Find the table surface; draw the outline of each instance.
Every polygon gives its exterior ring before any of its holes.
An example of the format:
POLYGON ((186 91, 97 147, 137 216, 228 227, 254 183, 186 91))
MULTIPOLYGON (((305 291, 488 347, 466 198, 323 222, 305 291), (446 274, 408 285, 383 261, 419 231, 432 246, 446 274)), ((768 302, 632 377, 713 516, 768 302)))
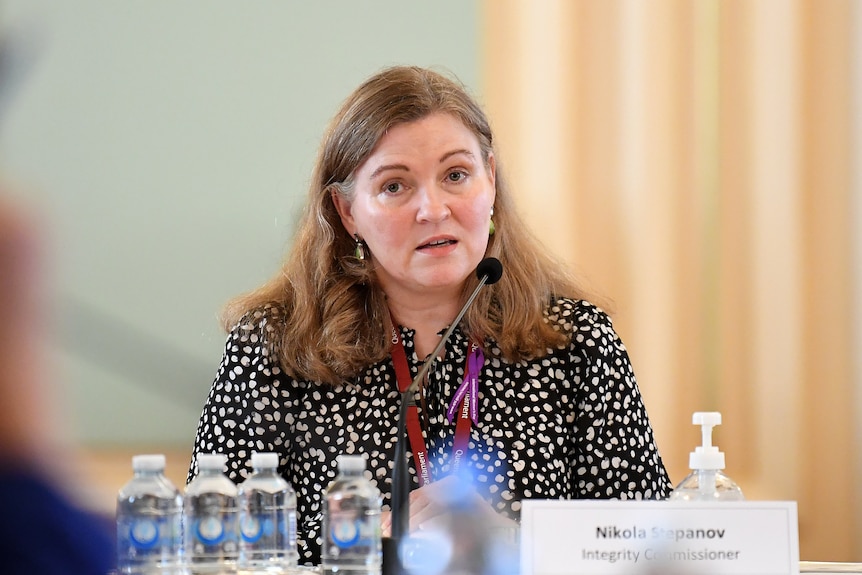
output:
POLYGON ((853 573, 862 574, 862 563, 849 563, 827 562, 818 562, 800 561, 800 573, 837 574, 842 574, 853 573))
MULTIPOLYGON (((862 574, 862 563, 820 562, 804 561, 800 561, 799 568, 800 574, 840 575, 841 574, 862 574)), ((314 575, 320 572, 319 567, 296 566, 277 573, 268 570, 267 575, 314 575)), ((255 572, 243 571, 231 571, 230 574, 251 575, 255 572)), ((107 575, 117 575, 116 572, 112 572, 107 575)))

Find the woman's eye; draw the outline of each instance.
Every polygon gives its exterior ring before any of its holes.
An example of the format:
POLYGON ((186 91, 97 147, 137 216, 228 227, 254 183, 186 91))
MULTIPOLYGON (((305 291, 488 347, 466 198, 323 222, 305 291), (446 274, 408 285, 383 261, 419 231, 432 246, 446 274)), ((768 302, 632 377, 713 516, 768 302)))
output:
POLYGON ((400 183, 394 182, 390 183, 389 183, 384 186, 384 191, 388 193, 392 194, 396 193, 400 191, 401 187, 400 183))
POLYGON ((447 179, 452 182, 458 182, 462 180, 466 177, 465 173, 461 171, 454 171, 447 174, 447 179))

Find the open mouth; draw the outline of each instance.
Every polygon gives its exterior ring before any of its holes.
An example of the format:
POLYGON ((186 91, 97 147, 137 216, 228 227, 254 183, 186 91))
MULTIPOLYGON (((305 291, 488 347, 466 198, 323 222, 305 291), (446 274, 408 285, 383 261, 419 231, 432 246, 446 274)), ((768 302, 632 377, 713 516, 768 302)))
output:
POLYGON ((443 239, 439 240, 436 240, 419 246, 418 249, 437 248, 457 243, 457 240, 447 239, 443 239))

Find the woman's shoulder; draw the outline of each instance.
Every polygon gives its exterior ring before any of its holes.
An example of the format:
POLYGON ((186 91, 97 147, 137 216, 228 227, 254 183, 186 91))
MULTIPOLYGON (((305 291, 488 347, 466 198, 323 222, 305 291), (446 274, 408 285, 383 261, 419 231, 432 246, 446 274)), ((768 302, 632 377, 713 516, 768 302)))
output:
POLYGON ((262 337, 269 340, 271 336, 280 330, 284 323, 284 313, 281 307, 275 304, 270 303, 247 311, 233 326, 230 330, 231 335, 235 338, 240 338, 244 340, 253 339, 256 341, 262 337))
POLYGON ((281 385, 288 384, 294 387, 303 387, 306 383, 295 378, 288 372, 283 369, 279 351, 282 345, 282 332, 285 319, 283 312, 278 306, 268 304, 247 312, 229 331, 221 371, 229 372, 233 371, 238 374, 260 372, 255 377, 258 382, 267 382, 281 385))
POLYGON ((267 304, 248 311, 233 326, 229 331, 227 342, 228 350, 235 352, 240 350, 248 357, 262 357, 267 360, 271 357, 276 365, 281 365, 278 360, 281 343, 281 337, 285 320, 283 311, 279 306, 272 304, 267 304))
POLYGON ((554 297, 545 310, 545 317, 547 322, 558 327, 562 331, 568 333, 600 326, 612 329, 612 321, 608 314, 600 307, 586 300, 566 297, 554 297))
POLYGON ((566 298, 557 298, 548 306, 546 319, 556 328, 569 336, 569 349, 578 353, 596 354, 605 355, 625 351, 625 347, 614 327, 610 315, 600 307, 586 300, 566 298))

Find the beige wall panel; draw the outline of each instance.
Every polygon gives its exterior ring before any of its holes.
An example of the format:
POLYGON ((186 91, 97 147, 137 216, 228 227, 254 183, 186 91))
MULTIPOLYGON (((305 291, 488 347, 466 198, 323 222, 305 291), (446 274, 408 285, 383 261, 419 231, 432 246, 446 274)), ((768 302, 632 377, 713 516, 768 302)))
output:
POLYGON ((802 559, 860 561, 855 490, 858 448, 853 426, 853 309, 851 232, 850 77, 851 0, 702 0, 581 0, 542 3, 543 15, 529 1, 486 2, 487 99, 529 220, 551 246, 614 302, 616 325, 630 351, 664 457, 675 482, 687 471, 687 455, 699 438, 689 419, 693 410, 720 410, 725 418, 715 437, 728 458, 728 471, 753 499, 793 499, 799 502, 802 559), (565 181, 567 201, 545 188, 565 181), (554 152, 534 153, 546 137, 554 141, 554 152), (553 38, 536 38, 540 20, 553 38), (567 219, 565 232, 548 223, 560 218, 567 219), (558 96, 546 96, 539 88, 561 90, 558 96), (536 71, 563 76, 550 82, 536 71))
POLYGON ((800 472, 805 478, 805 511, 800 520, 806 548, 825 557, 835 554, 851 557, 858 535, 859 522, 856 516, 859 487, 853 459, 858 450, 854 434, 854 378, 852 358, 854 328, 851 322, 855 306, 850 263, 852 259, 852 227, 851 95, 852 5, 848 0, 821 2, 805 0, 800 18, 803 56, 802 111, 806 127, 800 139, 803 159, 801 166, 803 227, 802 252, 805 268, 803 283, 804 336, 803 375, 805 386, 803 397, 805 416, 801 423, 802 460, 800 472))

